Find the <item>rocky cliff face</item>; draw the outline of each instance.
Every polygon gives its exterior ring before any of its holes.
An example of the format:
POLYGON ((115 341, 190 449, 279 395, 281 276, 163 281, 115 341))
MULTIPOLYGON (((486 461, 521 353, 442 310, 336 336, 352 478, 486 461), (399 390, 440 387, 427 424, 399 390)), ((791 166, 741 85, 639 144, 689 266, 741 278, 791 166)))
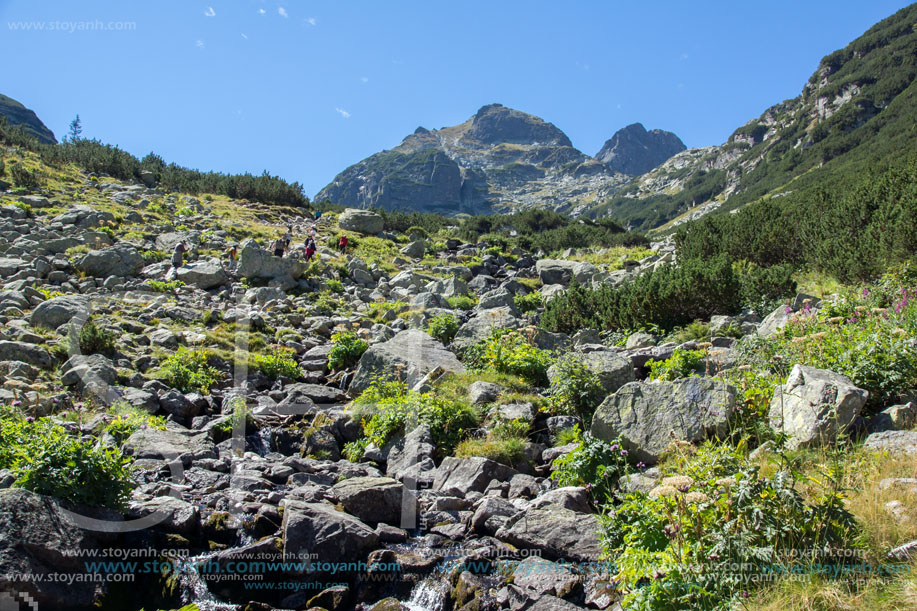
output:
POLYGON ((53 132, 48 128, 42 122, 33 111, 27 108, 19 102, 7 96, 0 94, 0 116, 6 117, 7 121, 12 125, 22 125, 26 131, 35 137, 41 142, 48 144, 53 144, 57 142, 53 132))
MULTIPOLYGON (((346 169, 316 195, 316 200, 328 199, 348 206, 411 210, 449 214, 476 214, 540 207, 572 212, 612 193, 630 178, 621 169, 592 158, 573 147, 569 138, 556 126, 538 117, 497 104, 490 104, 479 109, 476 114, 460 125, 433 130, 420 127, 393 149, 376 154, 346 169)), ((624 142, 615 151, 619 166, 626 157, 625 167, 648 167, 653 159, 658 164, 685 147, 678 138, 668 132, 646 130, 639 146, 624 142), (675 149, 672 138, 681 148, 675 149), (664 153, 660 141, 667 146, 664 153)))
POLYGON ((681 140, 673 133, 656 129, 647 131, 641 123, 635 123, 616 132, 611 139, 607 140, 600 151, 595 155, 596 159, 605 164, 614 171, 630 175, 640 175, 652 170, 673 156, 687 149, 681 140))

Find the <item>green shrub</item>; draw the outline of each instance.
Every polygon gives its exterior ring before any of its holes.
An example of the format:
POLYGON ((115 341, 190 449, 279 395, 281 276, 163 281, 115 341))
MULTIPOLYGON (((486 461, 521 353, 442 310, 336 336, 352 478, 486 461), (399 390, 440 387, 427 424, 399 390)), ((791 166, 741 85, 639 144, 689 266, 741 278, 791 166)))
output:
POLYGON ((76 504, 122 508, 129 495, 131 484, 128 471, 129 462, 117 448, 97 444, 91 440, 85 440, 74 425, 59 425, 48 418, 25 418, 14 409, 0 406, 0 469, 9 469, 15 478, 12 486, 51 496, 76 504))
POLYGON ((914 342, 917 332, 913 322, 917 317, 917 305, 912 302, 908 288, 903 290, 892 307, 873 309, 869 295, 848 296, 819 309, 794 315, 783 330, 768 338, 748 337, 744 342, 742 362, 753 367, 785 377, 796 363, 833 371, 849 377, 854 384, 869 391, 868 405, 875 409, 897 400, 898 395, 917 387, 917 349, 914 342))
POLYGON ((620 442, 608 443, 595 437, 589 432, 582 433, 579 426, 574 426, 570 443, 577 443, 577 448, 555 459, 552 466, 551 478, 560 486, 580 486, 588 489, 593 500, 596 504, 604 502, 612 495, 617 485, 617 479, 628 472, 627 451, 621 448, 620 442))
POLYGON ((153 249, 148 250, 143 250, 139 252, 145 264, 148 265, 158 263, 167 259, 170 256, 165 252, 153 249))
POLYGON ((568 353, 559 359, 554 366, 556 372, 552 377, 550 390, 551 404, 551 412, 558 414, 578 415, 587 426, 596 408, 604 398, 604 389, 597 375, 584 364, 581 357, 573 353, 568 353))
POLYGON ((283 377, 294 380, 300 380, 303 376, 303 372, 289 350, 280 350, 267 354, 252 354, 250 357, 250 365, 252 368, 262 372, 268 377, 272 379, 283 377))
POLYGON ((147 280, 146 283, 151 290, 158 292, 172 292, 186 284, 182 280, 165 281, 147 280))
POLYGON ((729 259, 722 256, 709 261, 688 260, 678 266, 667 265, 642 274, 616 288, 608 284, 596 289, 585 288, 574 281, 565 292, 552 298, 546 305, 540 321, 542 327, 550 331, 572 333, 583 328, 606 329, 634 329, 654 324, 663 329, 671 329, 698 319, 707 319, 713 314, 735 314, 741 309, 741 285, 729 259))
POLYGON ((687 350, 676 348, 670 358, 662 361, 658 361, 651 359, 646 363, 650 369, 649 378, 655 380, 672 381, 691 376, 692 374, 696 375, 696 369, 706 354, 704 350, 687 350))
POLYGON ((332 335, 332 347, 328 355, 329 363, 329 367, 333 370, 346 369, 356 364, 369 347, 369 344, 352 332, 339 332, 332 335))
POLYGON ((513 467, 519 466, 526 461, 525 451, 527 439, 516 437, 497 438, 490 435, 484 438, 474 438, 464 440, 457 445, 454 455, 459 458, 482 457, 513 467))
POLYGON ((447 298, 450 308, 467 311, 472 309, 477 304, 473 297, 462 295, 458 295, 447 298))
POLYGON ((529 383, 540 386, 548 386, 547 371, 553 360, 550 352, 531 345, 520 332, 509 329, 493 329, 489 338, 467 350, 465 358, 472 367, 492 369, 500 373, 519 376, 529 383))
POLYGON ((519 311, 524 313, 525 312, 535 311, 543 305, 543 299, 539 291, 534 291, 524 295, 515 295, 513 299, 514 304, 519 311))
POLYGON ((690 341, 708 341, 711 336, 709 325, 701 321, 695 321, 683 327, 674 329, 667 339, 669 341, 673 341, 680 344, 690 341))
POLYGON ((166 430, 166 421, 164 417, 152 415, 142 409, 133 407, 126 403, 117 403, 109 409, 109 421, 105 429, 113 438, 119 446, 138 430, 146 428, 160 430, 166 430))
POLYGON ((381 448, 397 432, 408 432, 419 424, 429 424, 440 457, 449 455, 463 438, 468 430, 477 427, 479 417, 467 402, 452 400, 429 393, 419 393, 407 390, 403 383, 389 380, 376 380, 354 401, 355 416, 361 416, 365 441, 359 440, 356 445, 347 447, 345 451, 348 456, 355 455, 360 444, 363 448, 370 442, 381 448))
POLYGON ((41 188, 41 176, 38 172, 30 170, 25 167, 23 163, 17 163, 10 166, 10 175, 13 181, 16 186, 30 190, 35 190, 41 188))
POLYGON ((25 203, 17 200, 12 202, 12 205, 24 211, 28 217, 31 217, 33 212, 31 205, 25 203))
POLYGON ((622 503, 601 519, 604 557, 615 561, 618 572, 615 577, 625 595, 621 605, 628 609, 688 610, 727 609, 740 605, 742 592, 754 588, 756 576, 801 573, 809 567, 848 561, 845 554, 822 556, 820 550, 856 548, 857 527, 852 515, 844 507, 843 496, 832 480, 809 502, 794 488, 804 476, 788 466, 767 477, 730 447, 707 444, 681 465, 649 493, 637 492, 626 495, 622 503))
POLYGON ((454 339, 459 327, 458 319, 453 315, 448 313, 444 313, 433 317, 429 321, 426 329, 428 334, 442 342, 443 344, 447 345, 454 339))
POLYGON ((334 279, 329 279, 325 281, 325 285, 330 292, 337 294, 341 294, 344 292, 344 288, 343 284, 340 280, 334 279))
POLYGON ((206 395, 212 386, 222 378, 222 374, 215 368, 209 365, 209 353, 203 349, 192 350, 181 346, 176 352, 168 357, 162 365, 159 372, 159 379, 169 386, 185 393, 198 391, 206 395))
POLYGON ((79 341, 81 353, 86 354, 101 353, 108 354, 114 351, 115 334, 95 324, 94 320, 88 320, 81 328, 79 334, 79 341))

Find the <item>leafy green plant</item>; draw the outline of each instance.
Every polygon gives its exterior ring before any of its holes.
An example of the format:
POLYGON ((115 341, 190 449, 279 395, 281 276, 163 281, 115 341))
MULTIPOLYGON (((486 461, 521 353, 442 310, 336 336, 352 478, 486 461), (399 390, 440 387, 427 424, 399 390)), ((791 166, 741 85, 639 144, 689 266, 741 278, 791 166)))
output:
POLYGON ((81 354, 92 354, 97 353, 108 354, 114 351, 115 334, 98 325, 91 318, 80 328, 78 340, 81 354))
POLYGON ((255 421, 250 408, 247 405, 244 399, 240 397, 236 397, 231 406, 232 410, 231 414, 214 425, 219 437, 224 438, 231 436, 237 425, 241 426, 244 422, 244 429, 247 433, 255 427, 255 421))
POLYGON ((588 431, 583 433, 578 425, 572 430, 570 443, 576 443, 577 447, 572 451, 558 457, 553 461, 551 477, 559 486, 580 486, 588 489, 593 500, 597 504, 606 501, 613 493, 617 486, 617 480, 628 472, 627 451, 621 447, 620 442, 608 443, 595 437, 588 431))
POLYGON ((501 373, 520 376, 529 383, 545 387, 548 383, 547 370, 554 360, 550 351, 539 349, 528 342, 520 332, 509 329, 493 329, 489 338, 466 351, 466 361, 479 368, 491 368, 501 373))
POLYGON ((159 378, 168 385, 185 393, 198 391, 207 394, 212 386, 224 377, 220 372, 209 364, 209 353, 203 349, 192 350, 181 346, 176 352, 168 357, 163 363, 159 372, 159 378))
POLYGON ((325 281, 325 285, 329 291, 336 294, 340 294, 344 292, 344 288, 343 284, 340 280, 334 279, 329 279, 325 281))
POLYGON ((163 251, 152 249, 148 250, 141 250, 139 253, 143 259, 146 265, 158 263, 167 259, 169 255, 163 251))
POLYGON ((158 292, 172 292, 185 285, 185 284, 182 280, 165 281, 147 280, 146 283, 151 290, 158 292))
POLYGON ((49 418, 25 418, 13 408, 4 405, 0 410, 0 468, 10 470, 15 479, 12 485, 79 505, 104 506, 118 509, 123 507, 132 485, 128 473, 128 461, 117 448, 96 444, 92 441, 84 439, 76 426, 57 424, 49 418))
POLYGON ((449 313, 444 313, 433 317, 429 321, 427 327, 427 333, 440 341, 444 344, 449 344, 455 336, 459 327, 458 319, 453 315, 449 313))
POLYGON ((696 374, 696 370, 702 360, 706 354, 704 350, 688 350, 676 348, 670 358, 660 361, 651 359, 646 363, 650 370, 649 377, 654 380, 672 381, 690 376, 696 374))
POLYGON ((569 353, 557 360, 552 370, 550 393, 551 401, 551 412, 558 414, 570 414, 579 416, 584 423, 590 423, 593 414, 597 406, 604 398, 604 389, 597 374, 590 370, 582 361, 582 357, 574 353, 569 353))
POLYGON ((543 299, 541 293, 538 291, 534 291, 523 295, 515 295, 513 299, 514 304, 520 312, 527 312, 534 311, 543 305, 543 299))
POLYGON ((35 190, 41 188, 41 175, 36 171, 30 170, 22 163, 17 163, 10 166, 9 173, 15 185, 30 190, 35 190))
POLYGON ((24 211, 28 217, 31 217, 33 212, 31 205, 25 203, 17 200, 10 203, 13 204, 12 205, 24 211))
POLYGON ((142 409, 133 407, 126 403, 117 403, 109 409, 108 419, 110 418, 105 430, 115 441, 119 445, 123 444, 132 434, 141 429, 147 429, 166 430, 166 418, 152 415, 142 409))
POLYGON ((332 335, 332 347, 328 354, 329 366, 332 370, 338 370, 347 368, 356 364, 369 347, 369 344, 352 332, 340 332, 332 335))
POLYGON ((669 341, 673 341, 680 344, 690 341, 708 341, 711 336, 709 325, 701 321, 695 321, 683 327, 677 328, 672 332, 668 338, 669 341))
POLYGON ((471 310, 476 304, 475 298, 464 295, 457 295, 446 299, 451 309, 466 310, 471 310))
POLYGON ((361 416, 365 441, 360 440, 356 445, 345 447, 345 453, 349 456, 355 455, 360 444, 363 448, 370 442, 381 448, 396 432, 408 432, 420 423, 429 425, 439 456, 449 455, 469 430, 477 426, 479 417, 467 402, 453 400, 430 393, 419 393, 407 390, 402 382, 380 379, 373 382, 355 401, 355 416, 361 416))
POLYGON ((268 354, 250 354, 250 366, 272 379, 283 377, 294 380, 300 380, 303 376, 303 372, 289 350, 279 350, 268 354))
POLYGON ((622 607, 638 609, 724 609, 739 603, 742 592, 754 587, 754 576, 804 572, 811 563, 843 562, 844 555, 820 557, 820 549, 856 549, 856 523, 844 506, 843 493, 831 482, 821 482, 823 488, 815 500, 806 500, 794 486, 803 475, 787 465, 767 477, 755 466, 749 466, 738 450, 707 444, 687 460, 674 461, 678 471, 662 479, 650 493, 636 492, 625 496, 622 503, 602 517, 604 557, 614 558, 619 572, 614 576, 625 593, 622 607))

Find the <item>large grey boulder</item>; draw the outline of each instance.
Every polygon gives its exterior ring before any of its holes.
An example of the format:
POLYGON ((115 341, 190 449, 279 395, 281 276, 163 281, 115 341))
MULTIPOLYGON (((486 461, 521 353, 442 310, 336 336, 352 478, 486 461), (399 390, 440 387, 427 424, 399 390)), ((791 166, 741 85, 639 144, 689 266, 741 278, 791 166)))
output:
POLYGON ((65 386, 75 386, 82 391, 90 393, 108 404, 120 398, 111 388, 117 381, 117 372, 111 360, 100 354, 83 355, 77 354, 71 356, 61 367, 61 383, 65 386))
POLYGON ((382 217, 376 213, 368 210, 364 210, 348 208, 341 213, 338 219, 338 224, 341 229, 367 234, 377 234, 383 231, 384 223, 382 217))
POLYGON ((393 525, 399 525, 401 516, 404 486, 394 479, 387 477, 352 477, 344 480, 334 485, 330 491, 331 496, 343 505, 344 509, 364 522, 373 524, 382 523, 393 525))
POLYGON ((187 536, 192 534, 200 527, 200 511, 198 506, 184 500, 170 496, 159 496, 149 500, 131 502, 128 509, 129 518, 136 519, 143 518, 155 513, 162 518, 156 524, 157 528, 187 536))
POLYGON ((518 472, 512 468, 492 460, 481 457, 462 458, 446 457, 439 466, 434 477, 433 489, 437 491, 444 491, 455 490, 463 496, 470 492, 484 492, 491 480, 507 481, 518 472))
POLYGON ((24 342, 0 340, 0 361, 21 361, 37 367, 46 368, 50 368, 53 363, 53 358, 47 350, 36 345, 24 342))
POLYGON ((127 243, 121 242, 112 246, 98 250, 89 252, 74 265, 77 269, 91 276, 102 278, 113 276, 127 277, 136 276, 144 268, 144 261, 135 247, 127 243))
POLYGON ((157 250, 171 254, 175 247, 178 243, 184 241, 193 247, 200 244, 200 231, 191 230, 189 231, 163 233, 156 237, 155 244, 157 250))
POLYGON ((574 276, 574 269, 576 262, 564 260, 544 259, 539 259, 536 263, 536 270, 540 279, 544 285, 567 285, 574 276))
POLYGON ((92 575, 86 571, 84 554, 98 548, 98 543, 92 533, 79 527, 54 499, 21 489, 0 490, 0 602, 1 609, 30 609, 22 595, 26 594, 37 603, 39 609, 67 609, 88 608, 92 606, 97 584, 92 581, 92 575), (72 583, 52 579, 52 575, 66 574, 74 576, 72 583), (10 592, 18 594, 23 605, 18 606, 7 597, 10 592))
POLYGON ((788 323, 792 314, 792 308, 786 305, 780 305, 767 315, 758 327, 756 332, 758 336, 766 337, 772 335, 778 331, 782 330, 788 323))
POLYGON ((272 279, 291 282, 299 278, 308 265, 303 260, 284 257, 277 257, 261 248, 254 240, 248 239, 241 246, 237 271, 239 275, 245 278, 272 280, 272 279))
POLYGON ((436 448, 433 442, 431 428, 426 424, 421 424, 405 435, 397 437, 386 450, 386 475, 397 480, 403 480, 407 477, 419 482, 428 483, 433 482, 433 474, 436 468, 434 458, 436 448))
POLYGON ((75 317, 82 313, 89 314, 90 305, 88 297, 76 295, 65 295, 45 301, 39 304, 31 314, 30 320, 31 326, 54 329, 69 322, 75 317))
POLYGON ((601 550, 598 533, 600 529, 597 517, 593 514, 578 513, 571 510, 555 506, 547 506, 521 512, 510 518, 504 526, 497 531, 496 538, 523 549, 533 549, 540 550, 545 558, 560 559, 588 562, 597 560, 601 550))
POLYGON ((886 431, 872 434, 868 436, 863 445, 864 449, 882 452, 886 452, 893 455, 902 454, 917 454, 917 432, 913 431, 886 431))
POLYGON ((463 350, 490 337, 492 330, 498 328, 517 329, 523 326, 523 321, 516 316, 515 308, 499 307, 481 312, 470 319, 460 327, 453 341, 453 345, 456 349, 463 350))
POLYGON ((736 407, 736 392, 733 387, 719 380, 697 377, 692 377, 671 382, 657 383, 632 382, 624 385, 597 408, 592 423, 592 433, 600 439, 614 442, 620 435, 622 445, 630 454, 631 460, 654 464, 673 439, 691 442, 700 441, 712 435, 723 437, 728 433, 728 423, 736 407))
POLYGON ((306 557, 310 562, 301 573, 310 574, 320 572, 314 564, 333 563, 336 567, 342 563, 354 563, 364 561, 368 552, 375 548, 378 542, 378 536, 375 531, 357 518, 341 511, 326 503, 306 503, 294 501, 284 505, 283 521, 284 559, 291 562, 300 562, 306 557))
POLYGON ((371 346, 361 357, 353 380, 349 388, 351 395, 355 396, 365 390, 374 379, 381 374, 394 376, 400 369, 400 379, 404 381, 408 387, 412 387, 431 371, 439 367, 445 371, 460 373, 465 371, 464 367, 452 352, 444 348, 441 343, 422 331, 414 329, 400 332, 390 340, 371 346))
POLYGON ((858 388, 845 376, 829 371, 797 364, 793 368, 785 384, 776 388, 769 409, 769 423, 772 429, 788 434, 787 448, 794 449, 805 447, 820 447, 835 442, 838 436, 843 434, 865 404, 868 397, 868 391, 858 388))
POLYGON ((125 453, 131 455, 136 459, 147 459, 169 461, 180 459, 186 466, 194 460, 218 457, 215 446, 210 439, 208 433, 192 431, 179 427, 162 430, 151 428, 138 430, 129 437, 122 446, 125 453))
MULTIPOLYGON (((622 386, 627 383, 635 380, 634 369, 630 360, 621 356, 616 352, 608 350, 597 350, 592 352, 582 353, 572 353, 571 357, 580 360, 585 367, 598 376, 599 381, 604 392, 603 397, 615 392, 622 386)), ((555 365, 548 369, 547 374, 553 386, 560 381, 561 369, 555 365)))
POLYGON ((419 259, 423 257, 426 251, 425 248, 425 244, 423 240, 415 240, 400 250, 400 253, 408 257, 419 259))
POLYGON ((206 290, 220 286, 226 283, 228 278, 220 263, 212 261, 200 261, 198 262, 191 262, 176 270, 176 278, 187 284, 196 286, 201 289, 206 290))

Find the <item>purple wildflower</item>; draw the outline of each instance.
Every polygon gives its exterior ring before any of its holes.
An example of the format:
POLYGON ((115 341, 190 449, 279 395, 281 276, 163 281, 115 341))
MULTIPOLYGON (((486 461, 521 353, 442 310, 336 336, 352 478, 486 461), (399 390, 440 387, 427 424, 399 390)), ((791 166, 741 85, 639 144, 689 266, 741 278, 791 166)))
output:
POLYGON ((12 406, 17 406, 21 405, 21 401, 19 400, 15 400, 12 402, 12 406))
POLYGON ((787 305, 785 309, 785 313, 788 315, 792 313, 793 311, 791 306, 789 305, 787 305))
POLYGON ((613 444, 610 449, 613 451, 617 450, 619 446, 617 444, 613 444))
POLYGON ((628 451, 623 449, 620 451, 620 455, 622 456, 626 456, 628 455, 628 451))
POLYGON ((864 297, 868 297, 869 293, 868 289, 867 288, 863 288, 862 292, 862 296, 864 297))
POLYGON ((636 466, 639 469, 641 469, 645 467, 645 464, 641 461, 642 462, 638 462, 636 466))
POLYGON ((26 416, 26 421, 30 423, 34 422, 34 417, 30 416, 29 416, 27 418, 26 416))

